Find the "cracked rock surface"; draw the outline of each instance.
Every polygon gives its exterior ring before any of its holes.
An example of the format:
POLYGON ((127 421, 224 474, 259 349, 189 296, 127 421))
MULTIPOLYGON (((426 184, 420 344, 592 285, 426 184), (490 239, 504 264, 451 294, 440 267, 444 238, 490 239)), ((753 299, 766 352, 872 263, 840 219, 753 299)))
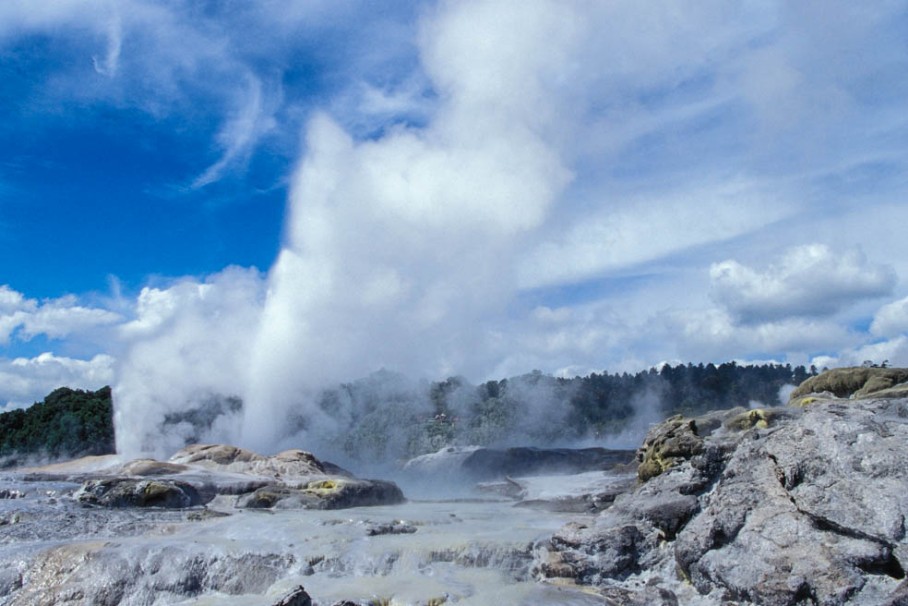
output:
POLYGON ((639 458, 644 468, 638 488, 620 497, 589 526, 570 525, 554 536, 536 565, 540 576, 594 585, 613 603, 821 605, 855 604, 880 605, 908 604, 904 567, 908 562, 905 518, 908 513, 908 397, 853 399, 825 397, 803 408, 785 407, 756 411, 731 410, 693 419, 672 418, 652 429, 639 458))

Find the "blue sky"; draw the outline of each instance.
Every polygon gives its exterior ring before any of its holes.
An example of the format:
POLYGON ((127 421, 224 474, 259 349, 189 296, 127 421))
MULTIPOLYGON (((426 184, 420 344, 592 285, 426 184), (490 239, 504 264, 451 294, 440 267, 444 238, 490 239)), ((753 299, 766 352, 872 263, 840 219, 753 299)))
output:
POLYGON ((699 2, 657 7, 637 2, 466 0, 462 2, 291 1, 231 2, 68 0, 46 3, 7 0, 0 13, 0 406, 29 404, 61 384, 90 388, 112 383, 120 400, 149 408, 214 392, 267 394, 269 398, 387 368, 432 378, 461 373, 475 380, 540 370, 568 375, 600 370, 634 370, 667 361, 775 361, 833 366, 872 360, 908 365, 908 199, 908 48, 906 3, 699 2))

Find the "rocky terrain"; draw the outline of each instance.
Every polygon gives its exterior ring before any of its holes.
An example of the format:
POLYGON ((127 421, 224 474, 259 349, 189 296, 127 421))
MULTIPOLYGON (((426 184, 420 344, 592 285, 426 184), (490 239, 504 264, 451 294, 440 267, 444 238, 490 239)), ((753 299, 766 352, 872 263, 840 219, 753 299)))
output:
POLYGON ((904 369, 838 369, 810 380, 793 393, 789 407, 720 411, 696 418, 674 417, 651 429, 638 454, 638 487, 620 497, 591 523, 571 523, 553 536, 535 568, 541 577, 553 581, 591 585, 613 604, 765 604, 769 605, 848 604, 887 605, 908 604, 906 517, 908 504, 908 394, 903 383, 908 377, 904 369))
POLYGON ((0 476, 0 604, 248 605, 485 604, 616 605, 908 605, 906 516, 908 501, 908 370, 885 368, 838 369, 810 379, 793 392, 787 407, 718 410, 695 418, 672 417, 653 427, 637 452, 596 449, 448 449, 410 461, 407 476, 433 480, 434 501, 406 500, 396 483, 363 479, 299 449, 268 456, 225 445, 191 445, 165 461, 97 457, 0 476), (478 487, 469 500, 442 495, 456 477, 478 487))

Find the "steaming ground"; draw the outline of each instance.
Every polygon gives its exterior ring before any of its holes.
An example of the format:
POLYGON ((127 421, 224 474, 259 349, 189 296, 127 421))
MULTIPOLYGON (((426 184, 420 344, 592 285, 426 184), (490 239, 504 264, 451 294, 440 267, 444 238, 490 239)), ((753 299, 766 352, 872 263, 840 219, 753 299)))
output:
MULTIPOLYGON (((660 403, 655 393, 644 392, 631 400, 635 414, 615 433, 593 433, 572 419, 570 400, 579 385, 536 373, 476 386, 461 378, 438 382, 418 381, 390 371, 379 371, 359 380, 334 386, 318 392, 298 392, 296 402, 280 417, 267 419, 281 430, 272 442, 258 451, 267 454, 290 448, 304 448, 360 474, 395 478, 408 460, 446 448, 571 447, 635 448, 651 424, 660 419, 660 403)), ((194 401, 184 401, 182 407, 149 411, 143 430, 144 454, 164 459, 187 443, 242 443, 241 427, 250 414, 241 398, 209 394, 194 401)))

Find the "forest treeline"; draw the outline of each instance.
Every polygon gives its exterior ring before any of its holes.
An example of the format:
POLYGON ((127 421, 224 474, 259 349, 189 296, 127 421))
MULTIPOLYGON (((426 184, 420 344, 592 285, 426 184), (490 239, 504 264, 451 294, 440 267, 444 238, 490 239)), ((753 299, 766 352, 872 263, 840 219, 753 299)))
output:
MULTIPOLYGON (((629 430, 644 431, 649 424, 678 413, 693 415, 710 410, 740 406, 774 406, 782 403, 784 388, 796 385, 818 372, 815 368, 777 364, 745 365, 729 362, 718 365, 706 364, 667 365, 631 374, 594 373, 584 377, 558 378, 537 371, 517 377, 475 385, 457 376, 421 388, 397 374, 383 371, 324 392, 320 404, 322 411, 339 422, 333 442, 342 445, 346 455, 359 460, 406 458, 435 451, 447 446, 493 446, 569 444, 581 440, 595 440, 629 430)), ((300 428, 305 428, 305 419, 300 419, 300 428)))
MULTIPOLYGON (((714 409, 754 405, 779 405, 782 388, 797 384, 817 373, 816 368, 775 364, 745 365, 730 363, 665 365, 636 373, 593 373, 584 377, 558 378, 538 372, 476 385, 458 376, 430 383, 412 381, 395 373, 380 371, 362 379, 323 391, 319 404, 324 414, 336 420, 334 440, 349 456, 360 459, 416 456, 454 445, 544 445, 617 434, 643 415, 650 422, 678 413, 691 415, 714 409)), ((111 453, 115 450, 111 389, 107 386, 95 392, 60 388, 33 406, 0 414, 0 456, 12 461, 24 454, 55 459, 111 453)), ((234 396, 213 396, 211 400, 187 406, 185 413, 167 416, 163 425, 178 423, 195 427, 194 437, 201 439, 220 414, 239 414, 243 403, 234 396)), ((306 428, 307 420, 301 416, 287 425, 292 432, 306 428)))
POLYGON ((18 464, 17 457, 35 457, 53 459, 73 458, 78 456, 107 454, 115 452, 112 399, 110 386, 94 391, 77 390, 61 387, 26 409, 17 409, 0 414, 0 455, 9 464, 18 464))

